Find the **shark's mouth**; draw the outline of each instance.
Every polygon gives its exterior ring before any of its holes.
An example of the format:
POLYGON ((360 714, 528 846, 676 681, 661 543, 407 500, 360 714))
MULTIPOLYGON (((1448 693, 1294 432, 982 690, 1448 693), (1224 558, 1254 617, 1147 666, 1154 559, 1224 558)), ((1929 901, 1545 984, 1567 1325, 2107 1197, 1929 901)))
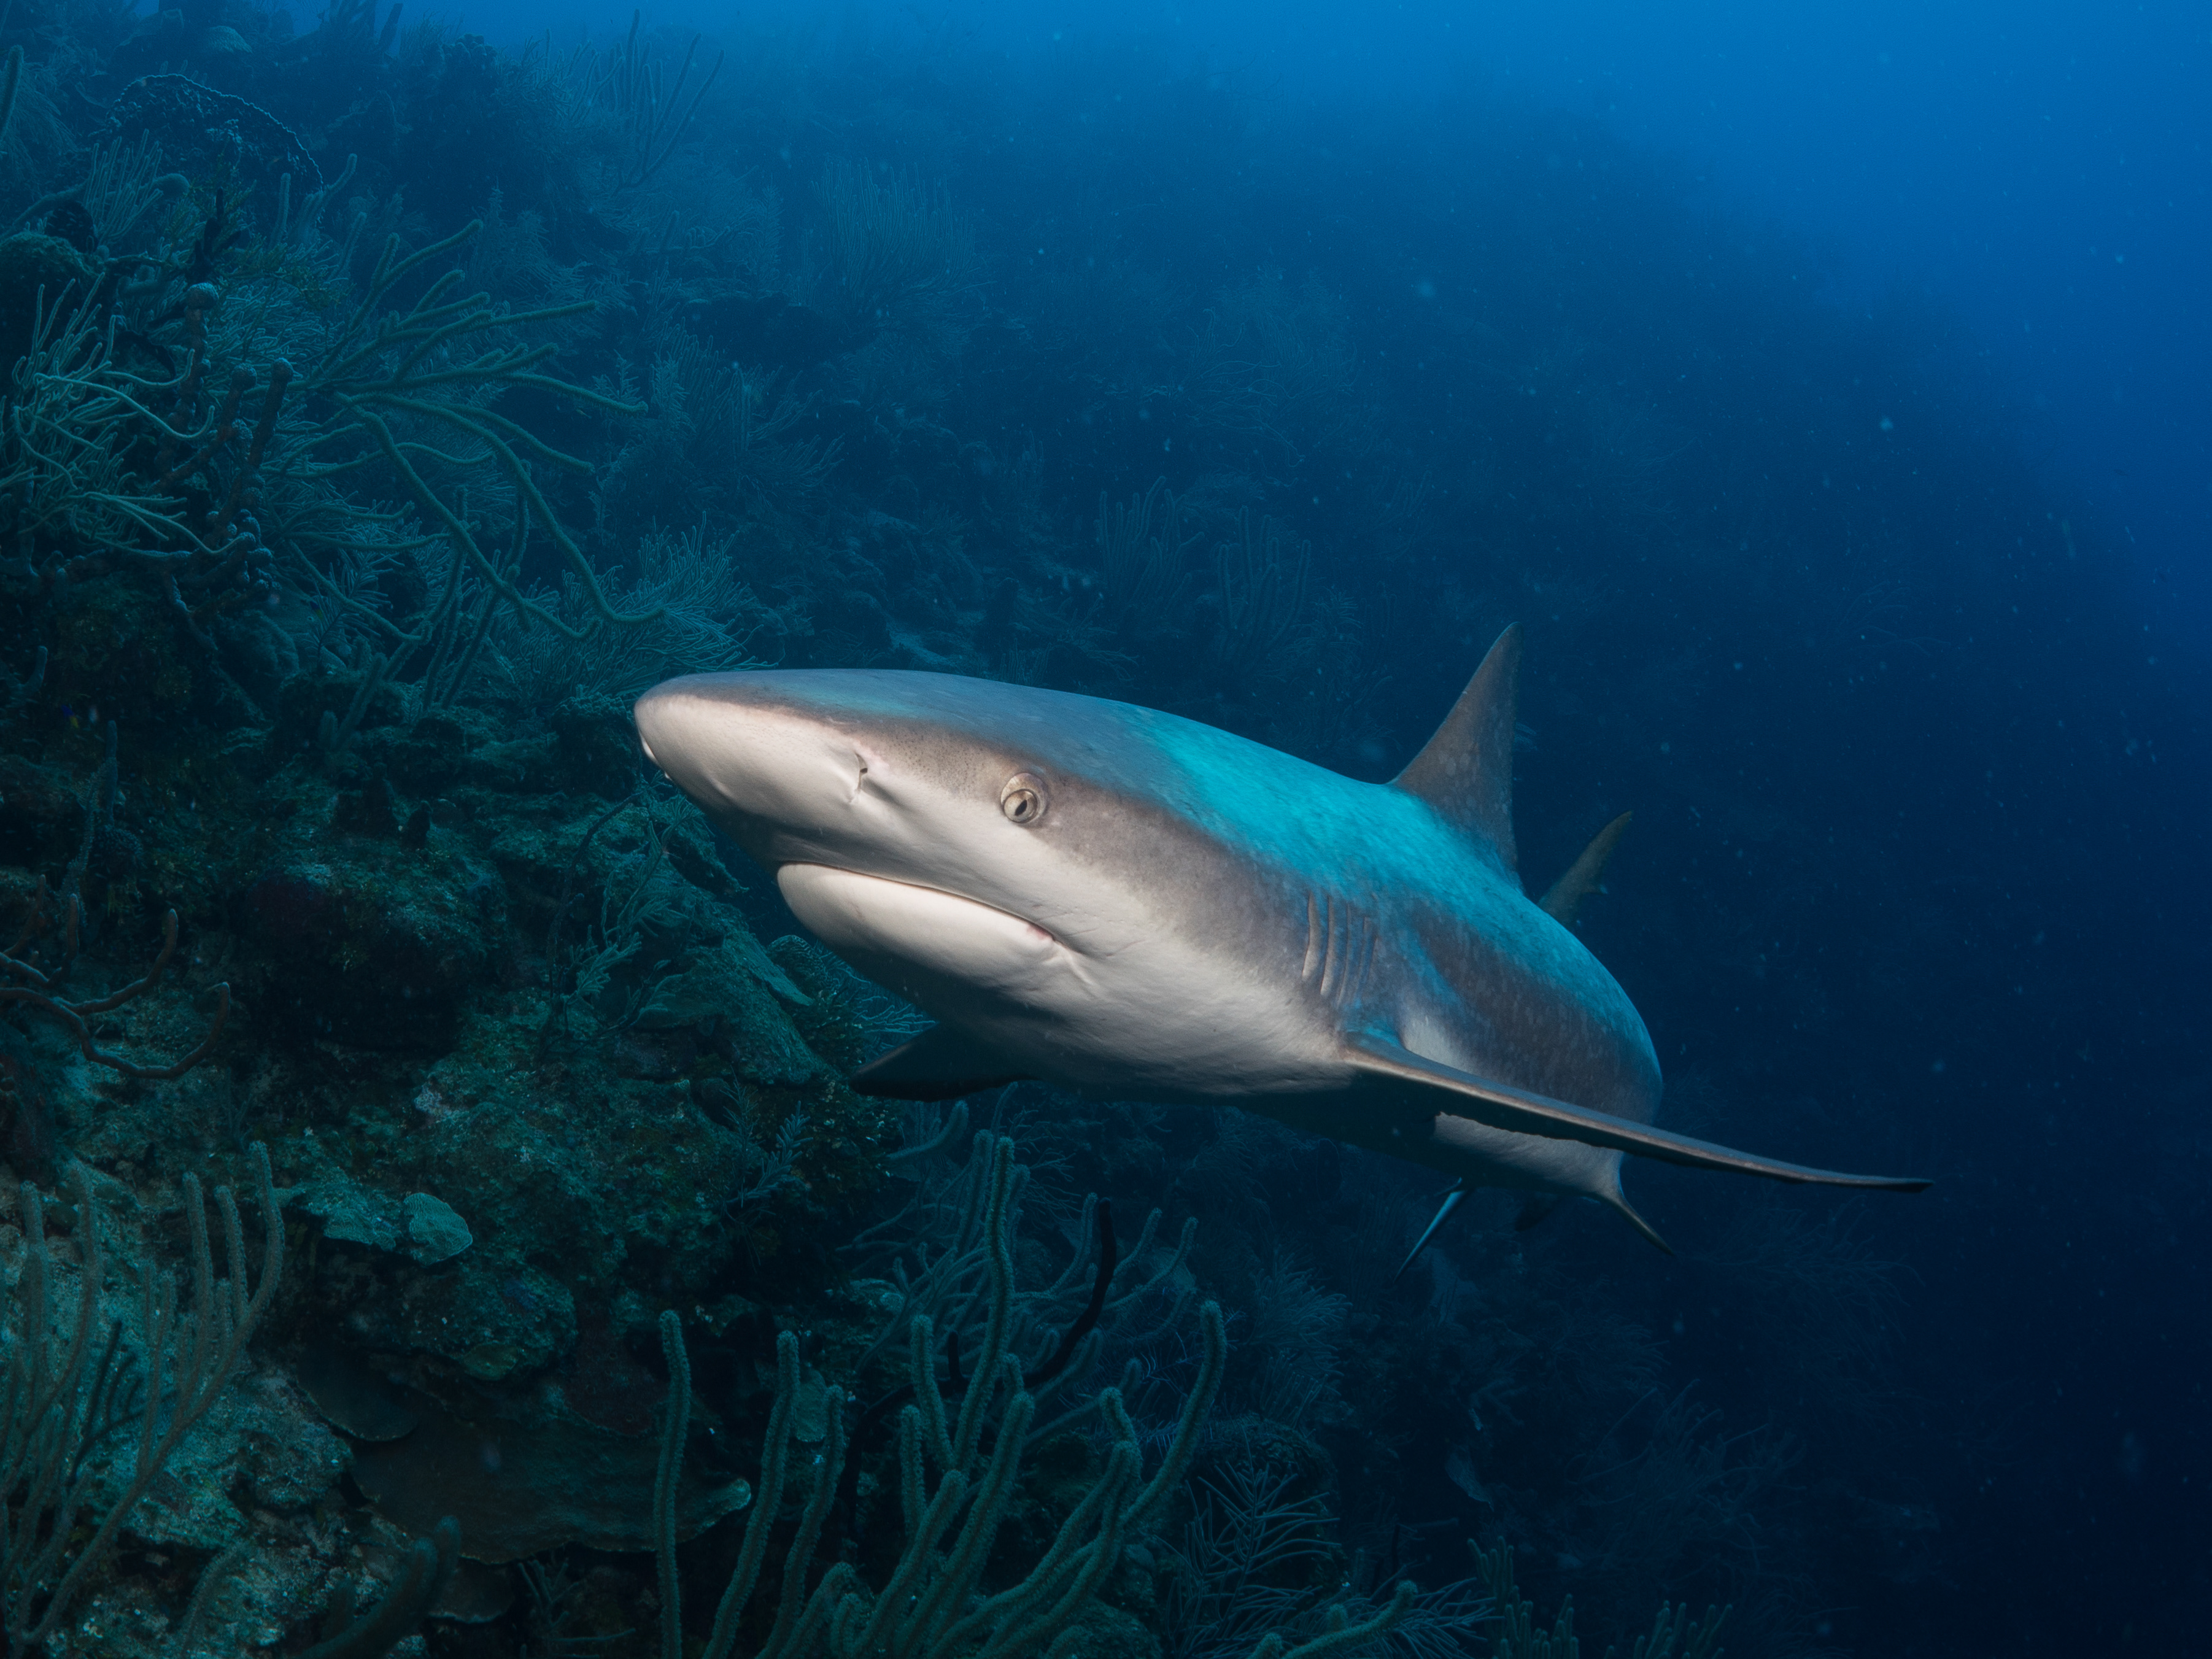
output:
POLYGON ((906 970, 898 978, 951 984, 1018 997, 1036 988, 1038 975, 1065 955, 1060 941, 1035 924, 989 905, 941 890, 823 865, 790 862, 776 868, 777 885, 795 915, 830 949, 890 978, 890 967, 906 970))

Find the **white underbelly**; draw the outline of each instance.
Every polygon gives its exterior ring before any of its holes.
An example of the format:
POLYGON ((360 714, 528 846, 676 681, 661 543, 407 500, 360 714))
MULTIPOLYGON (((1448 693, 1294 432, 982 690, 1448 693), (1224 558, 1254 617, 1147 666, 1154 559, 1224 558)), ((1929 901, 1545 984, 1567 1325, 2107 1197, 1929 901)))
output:
POLYGON ((951 893, 820 865, 791 863, 777 869, 778 885, 793 912, 829 948, 937 1018, 985 1041, 1022 1070, 1088 1092, 1148 1098, 1227 1098, 1281 1089, 1311 1088, 1334 1052, 1316 1042, 1296 987, 1197 947, 1176 927, 1128 925, 1117 937, 1069 941, 1022 917, 951 893))
POLYGON ((1064 950, 1050 933, 1015 915, 945 892, 822 865, 792 863, 775 871, 779 889, 795 915, 831 950, 875 969, 888 963, 905 971, 890 988, 928 1006, 927 994, 941 986, 971 986, 979 995, 1017 1002, 1038 1001, 1064 970, 1057 960, 1064 950))

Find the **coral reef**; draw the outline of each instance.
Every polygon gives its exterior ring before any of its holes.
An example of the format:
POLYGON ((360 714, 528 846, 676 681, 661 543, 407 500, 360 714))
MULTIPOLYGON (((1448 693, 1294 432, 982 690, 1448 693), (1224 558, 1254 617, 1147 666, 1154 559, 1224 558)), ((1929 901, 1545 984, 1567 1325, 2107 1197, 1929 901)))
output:
POLYGON ((49 1290, 55 1267, 40 1189, 25 1182, 15 1206, 22 1257, 7 1328, 6 1420, 0 1429, 0 1602, 11 1650, 39 1651, 70 1624, 93 1577, 105 1568, 188 1437, 223 1397, 279 1287, 285 1241, 264 1147, 252 1148, 264 1238, 258 1273, 252 1285, 240 1216, 228 1187, 213 1193, 224 1239, 226 1278, 216 1278, 204 1194, 194 1174, 182 1176, 180 1198, 191 1244, 192 1304, 180 1314, 175 1281, 147 1255, 142 1260, 134 1353, 123 1347, 125 1320, 109 1316, 103 1229, 89 1175, 80 1164, 71 1180, 77 1309, 56 1328, 49 1290), (127 1462, 109 1455, 105 1443, 125 1437, 135 1418, 138 1427, 127 1462))
MULTIPOLYGON (((1226 1347, 1218 1307, 1208 1303, 1199 1313, 1205 1356, 1157 1471, 1145 1480, 1141 1445, 1117 1389, 1101 1391, 1093 1407, 1114 1432, 1105 1459, 1027 1574, 988 1597, 976 1595, 1018 1487, 1024 1453, 1035 1439, 1050 1445, 1050 1431, 1032 1429, 1036 1406, 1014 1337, 1015 1274, 1010 1204, 1017 1171, 1011 1139, 977 1145, 978 1244, 988 1264, 983 1341, 969 1349, 969 1375, 961 1378, 957 1329, 947 1334, 951 1382, 962 1385, 957 1415, 949 1413, 938 1375, 935 1333, 929 1316, 915 1312, 908 1323, 911 1362, 897 1426, 897 1485, 904 1544, 872 1586, 849 1564, 831 1566, 808 1593, 810 1570, 839 1495, 847 1451, 840 1389, 820 1395, 826 1440, 785 1566, 773 1629, 749 1650, 764 1655, 803 1654, 822 1645, 836 1659, 893 1652, 921 1655, 1066 1653, 1093 1639, 1085 1616, 1144 1521, 1178 1490, 1218 1385, 1226 1347)), ((761 1495, 703 1651, 713 1659, 730 1653, 757 1583, 776 1499, 783 1486, 799 1390, 797 1337, 779 1338, 776 1395, 763 1448, 761 1495)), ((690 1371, 678 1316, 663 1315, 663 1340, 675 1382, 658 1482, 664 1653, 682 1651, 672 1503, 690 1405, 690 1371)), ((1037 1369, 1039 1384, 1057 1382, 1073 1351, 1065 1346, 1037 1369)), ((1103 1260, 1091 1316, 1095 1320, 1114 1267, 1103 1260)), ((863 1415, 863 1427, 880 1419, 879 1407, 863 1415)))

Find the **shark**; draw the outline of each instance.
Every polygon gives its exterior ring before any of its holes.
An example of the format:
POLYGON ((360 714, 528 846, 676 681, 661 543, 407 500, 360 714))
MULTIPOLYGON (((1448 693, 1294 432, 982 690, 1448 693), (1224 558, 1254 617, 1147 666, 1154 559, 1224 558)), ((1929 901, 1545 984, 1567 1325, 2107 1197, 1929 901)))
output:
POLYGON ((796 918, 857 972, 906 998, 937 1023, 855 1072, 850 1086, 870 1096, 945 1102, 1014 1081, 1039 1080, 1097 1097, 1236 1107, 1448 1175, 1454 1183, 1407 1266, 1474 1188, 1513 1188, 1528 1194, 1524 1225, 1566 1197, 1597 1200, 1667 1249, 1623 1194, 1624 1156, 1796 1183, 1917 1192, 1927 1181, 1832 1171, 1753 1154, 1658 1127, 1662 1074, 1647 1028, 1626 994, 1572 929, 1628 820, 1614 819, 1539 901, 1523 891, 1512 821, 1512 769, 1521 629, 1502 634, 1429 742, 1389 784, 1362 782, 1203 722, 1127 703, 1040 687, 921 671, 805 669, 704 673, 664 681, 637 699, 633 716, 645 756, 772 878, 796 918))

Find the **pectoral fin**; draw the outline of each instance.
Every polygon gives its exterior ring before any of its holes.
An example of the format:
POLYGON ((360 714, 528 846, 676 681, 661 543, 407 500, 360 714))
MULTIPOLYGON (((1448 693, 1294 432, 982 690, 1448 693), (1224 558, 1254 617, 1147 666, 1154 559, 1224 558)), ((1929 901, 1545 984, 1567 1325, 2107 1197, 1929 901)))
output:
POLYGON ((1865 1176, 1820 1170, 1759 1157, 1486 1080, 1412 1053, 1388 1038, 1355 1032, 1346 1036, 1346 1059, 1371 1082, 1422 1095, 1440 1112, 1467 1118, 1510 1132, 1571 1140, 1691 1167, 1756 1176, 1787 1182, 1917 1192, 1931 1184, 1924 1179, 1865 1176))
POLYGON ((855 1092, 868 1096, 929 1102, 957 1099, 983 1090, 1027 1079, 996 1052, 968 1035, 939 1024, 860 1067, 848 1081, 855 1092))

